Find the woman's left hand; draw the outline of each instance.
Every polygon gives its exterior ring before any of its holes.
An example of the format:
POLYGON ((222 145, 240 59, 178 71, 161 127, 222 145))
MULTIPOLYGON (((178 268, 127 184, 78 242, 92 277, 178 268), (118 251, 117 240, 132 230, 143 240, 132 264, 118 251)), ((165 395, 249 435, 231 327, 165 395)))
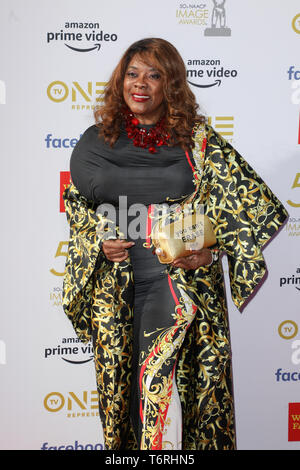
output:
POLYGON ((210 265, 213 259, 211 250, 207 248, 204 248, 200 250, 191 250, 191 254, 185 257, 178 258, 174 260, 171 264, 172 266, 182 268, 188 270, 194 270, 202 266, 210 265))

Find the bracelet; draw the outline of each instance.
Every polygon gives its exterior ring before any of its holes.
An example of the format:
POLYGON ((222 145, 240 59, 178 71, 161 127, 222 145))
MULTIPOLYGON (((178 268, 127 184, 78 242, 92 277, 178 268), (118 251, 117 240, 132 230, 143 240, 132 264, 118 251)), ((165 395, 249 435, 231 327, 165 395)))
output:
POLYGON ((217 249, 210 249, 210 251, 212 255, 212 260, 210 264, 206 265, 206 267, 210 267, 214 262, 218 260, 219 252, 219 250, 217 249))

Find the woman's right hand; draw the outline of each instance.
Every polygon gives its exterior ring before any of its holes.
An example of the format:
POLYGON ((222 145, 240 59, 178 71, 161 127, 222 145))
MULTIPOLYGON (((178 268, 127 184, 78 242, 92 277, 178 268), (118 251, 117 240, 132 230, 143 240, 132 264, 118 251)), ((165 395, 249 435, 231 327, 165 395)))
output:
POLYGON ((132 242, 128 242, 124 239, 110 239, 112 240, 107 240, 103 241, 102 246, 102 250, 107 259, 113 262, 120 262, 125 260, 128 256, 128 249, 134 245, 136 243, 132 242))

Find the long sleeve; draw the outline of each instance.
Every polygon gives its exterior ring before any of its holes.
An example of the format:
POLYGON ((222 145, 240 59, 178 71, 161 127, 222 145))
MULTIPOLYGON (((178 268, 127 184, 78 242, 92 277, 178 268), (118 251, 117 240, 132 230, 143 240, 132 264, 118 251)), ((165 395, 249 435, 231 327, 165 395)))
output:
POLYGON ((202 194, 201 199, 206 208, 206 212, 213 223, 220 249, 225 251, 228 258, 231 293, 235 305, 241 310, 244 303, 253 292, 264 276, 266 270, 266 266, 262 252, 263 246, 270 240, 287 218, 287 212, 281 203, 266 184, 236 150, 213 129, 207 125, 206 132, 207 145, 202 165, 202 169, 200 190, 202 194))

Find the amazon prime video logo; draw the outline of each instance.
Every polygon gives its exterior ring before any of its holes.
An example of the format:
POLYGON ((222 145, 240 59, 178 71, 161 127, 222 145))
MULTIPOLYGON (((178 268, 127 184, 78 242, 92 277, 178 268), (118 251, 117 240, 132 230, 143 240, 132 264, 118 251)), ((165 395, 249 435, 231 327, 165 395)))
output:
POLYGON ((82 344, 78 338, 71 337, 69 338, 62 338, 60 342, 54 346, 49 346, 44 349, 44 358, 48 360, 51 358, 57 358, 62 360, 70 364, 77 365, 84 364, 93 360, 93 349, 91 343, 86 344, 82 344))
POLYGON ((188 83, 196 87, 201 88, 209 88, 215 86, 220 86, 223 81, 229 79, 233 79, 237 77, 238 71, 234 68, 230 68, 225 66, 221 63, 220 59, 188 59, 186 63, 187 77, 188 83))
POLYGON ((47 44, 51 44, 62 43, 70 50, 77 52, 85 52, 100 51, 103 43, 116 42, 118 38, 117 34, 105 32, 101 29, 99 23, 85 22, 65 22, 64 26, 58 31, 53 31, 47 32, 47 44))

